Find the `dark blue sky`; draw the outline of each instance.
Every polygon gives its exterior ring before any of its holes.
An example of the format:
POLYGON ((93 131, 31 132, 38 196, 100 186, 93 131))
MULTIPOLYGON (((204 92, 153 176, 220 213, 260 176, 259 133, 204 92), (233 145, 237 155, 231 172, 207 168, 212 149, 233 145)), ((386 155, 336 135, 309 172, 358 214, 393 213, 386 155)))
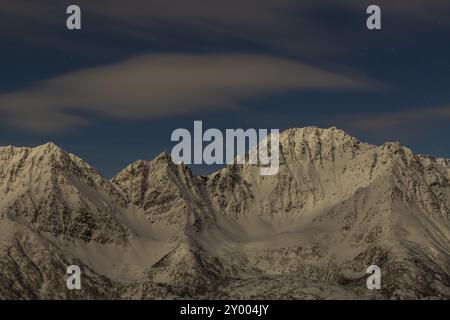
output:
POLYGON ((382 10, 382 31, 369 31, 366 27, 368 1, 308 1, 277 0, 222 1, 140 0, 118 1, 4 0, 0 5, 0 145, 31 146, 51 141, 78 155, 109 177, 134 160, 152 158, 160 152, 171 148, 170 133, 177 128, 192 128, 194 120, 203 120, 205 127, 230 128, 285 128, 311 125, 340 127, 363 141, 379 144, 387 140, 398 140, 416 152, 450 158, 450 3, 446 1, 377 1, 382 10), (82 9, 82 31, 68 31, 65 26, 66 6, 77 3, 82 9))

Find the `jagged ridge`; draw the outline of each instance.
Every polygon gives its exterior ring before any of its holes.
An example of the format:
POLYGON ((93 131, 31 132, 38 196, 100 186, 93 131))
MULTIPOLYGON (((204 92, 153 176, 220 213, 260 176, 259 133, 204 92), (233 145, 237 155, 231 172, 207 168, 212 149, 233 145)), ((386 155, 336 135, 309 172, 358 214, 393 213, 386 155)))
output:
MULTIPOLYGON (((337 128, 324 129, 308 127, 287 130, 280 135, 280 170, 276 176, 261 176, 258 167, 251 165, 232 165, 206 177, 195 177, 187 166, 172 164, 169 156, 163 153, 151 161, 138 161, 128 166, 109 182, 102 178, 96 171, 74 156, 68 154, 51 144, 32 149, 8 147, 0 149, 0 189, 6 196, 0 212, 3 220, 30 227, 35 232, 62 238, 64 244, 75 242, 78 247, 58 250, 57 255, 74 257, 95 273, 94 278, 116 282, 118 296, 140 298, 185 297, 309 298, 331 297, 448 298, 450 294, 450 183, 450 164, 448 160, 417 155, 397 142, 376 146, 362 143, 337 128), (107 243, 121 244, 103 263, 107 265, 110 257, 133 254, 135 280, 125 278, 125 264, 101 269, 95 257, 111 250, 107 243), (375 294, 365 289, 365 270, 369 264, 378 264, 383 270, 383 289, 375 294), (92 256, 93 245, 98 254, 92 256), (86 216, 80 223, 79 215, 86 216)), ((34 288, 33 294, 42 297, 48 296, 45 290, 34 288)), ((50 245, 57 243, 47 236, 50 245)), ((7 291, 0 291, 3 296, 8 297, 7 291)))

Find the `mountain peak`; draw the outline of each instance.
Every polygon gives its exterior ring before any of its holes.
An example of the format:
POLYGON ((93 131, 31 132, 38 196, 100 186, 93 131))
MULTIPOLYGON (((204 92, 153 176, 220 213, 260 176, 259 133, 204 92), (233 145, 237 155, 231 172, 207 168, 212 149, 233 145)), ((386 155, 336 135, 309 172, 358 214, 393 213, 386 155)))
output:
POLYGON ((152 160, 150 161, 159 161, 171 163, 172 161, 171 156, 165 151, 159 154, 152 160))
POLYGON ((33 148, 31 148, 31 150, 44 153, 45 154, 60 154, 60 155, 64 154, 68 154, 67 152, 53 142, 47 142, 47 143, 40 145, 37 146, 33 148))
POLYGON ((43 147, 53 149, 59 149, 61 148, 54 143, 52 142, 48 142, 40 146, 37 147, 43 147))
POLYGON ((0 151, 6 158, 23 155, 69 155, 64 150, 52 142, 48 142, 48 143, 36 146, 37 147, 17 147, 12 145, 0 147, 0 151))
POLYGON ((163 152, 151 160, 139 160, 131 164, 110 181, 106 181, 80 159, 51 143, 32 148, 0 147, 0 222, 5 223, 2 230, 11 230, 10 225, 29 226, 33 236, 14 239, 0 237, 0 247, 6 242, 3 264, 7 266, 6 283, 17 283, 37 297, 46 298, 47 291, 41 289, 61 284, 58 297, 67 293, 64 284, 54 277, 57 264, 74 261, 107 279, 108 283, 92 282, 97 292, 111 292, 111 284, 121 285, 118 294, 126 299, 140 291, 143 297, 168 298, 205 297, 250 298, 268 294, 269 298, 284 297, 305 298, 322 295, 329 297, 338 287, 340 299, 348 294, 364 298, 373 298, 373 292, 364 291, 367 266, 373 263, 390 272, 384 281, 386 289, 378 292, 382 298, 450 297, 449 274, 450 163, 417 156, 397 142, 388 142, 380 146, 373 146, 359 141, 338 128, 305 127, 285 130, 280 136, 280 169, 276 175, 262 177, 252 166, 231 166, 212 175, 200 178, 192 174, 187 166, 173 164, 168 153, 163 152), (50 276, 45 284, 29 282, 21 275, 30 273, 36 267, 45 266, 50 276), (54 256, 44 255, 50 250, 40 250, 42 244, 51 245, 54 256), (282 289, 272 290, 267 294, 267 287, 282 289), (299 287, 307 291, 296 292, 299 287))
POLYGON ((307 140, 316 139, 325 140, 329 139, 338 140, 352 140, 357 141, 357 139, 352 136, 344 131, 336 127, 322 128, 315 126, 307 126, 309 127, 297 128, 293 128, 287 129, 281 133, 280 138, 281 141, 294 138, 295 139, 307 140))

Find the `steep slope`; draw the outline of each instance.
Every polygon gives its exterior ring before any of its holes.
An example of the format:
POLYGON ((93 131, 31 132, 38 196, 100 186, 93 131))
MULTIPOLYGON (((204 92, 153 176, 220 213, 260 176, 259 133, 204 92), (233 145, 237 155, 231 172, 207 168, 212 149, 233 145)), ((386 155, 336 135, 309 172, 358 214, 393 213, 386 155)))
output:
POLYGON ((339 129, 307 128, 285 130, 280 136, 280 169, 275 176, 262 176, 256 165, 231 165, 206 177, 196 177, 185 165, 175 165, 165 152, 151 161, 138 161, 128 166, 110 181, 106 181, 92 168, 79 159, 50 144, 31 149, 10 147, 0 148, 0 191, 4 196, 0 203, 0 263, 2 267, 0 293, 2 298, 165 298, 265 298, 269 299, 332 298, 450 298, 450 161, 418 155, 396 142, 375 146, 360 142, 339 129), (79 293, 65 289, 65 266, 75 263, 81 266, 89 283, 79 293), (381 267, 382 289, 374 292, 366 288, 366 268, 373 263, 381 267))
POLYGON ((153 223, 162 223, 182 230, 186 228, 193 227, 199 230, 203 224, 208 224, 211 217, 208 213, 208 209, 205 204, 205 198, 201 179, 193 176, 191 170, 186 166, 173 164, 168 154, 162 153, 151 161, 138 161, 130 165, 113 178, 112 182, 121 188, 131 203, 142 209, 147 218, 153 223))
MULTIPOLYGON (((309 127, 288 130, 280 136, 280 172, 274 176, 261 176, 259 167, 248 165, 241 166, 231 165, 205 179, 194 179, 187 168, 171 164, 167 156, 158 157, 158 166, 147 164, 145 174, 135 168, 131 170, 140 187, 130 194, 141 196, 136 202, 139 206, 153 191, 151 186, 170 196, 159 202, 151 198, 150 205, 168 205, 167 200, 172 198, 176 212, 162 210, 177 218, 178 225, 190 225, 189 221, 179 218, 193 215, 200 206, 205 218, 214 221, 180 237, 178 246, 148 271, 153 283, 176 284, 172 289, 191 294, 201 295, 202 284, 223 289, 219 291, 223 296, 240 297, 233 291, 261 280, 270 288, 283 279, 288 282, 316 286, 318 290, 332 286, 341 288, 341 295, 350 297, 365 286, 366 268, 375 263, 387 271, 382 296, 410 298, 425 297, 444 297, 449 295, 449 268, 448 169, 448 161, 414 155, 410 150, 396 143, 388 143, 379 147, 361 143, 337 128, 323 129, 309 127), (149 176, 148 172, 160 172, 162 162, 166 174, 149 176), (214 261, 214 268, 202 267, 214 261), (403 238, 408 233, 409 241, 403 238)), ((318 292, 285 290, 293 297, 313 296, 318 292)), ((117 182, 124 190, 130 175, 129 167, 117 182)), ((358 297, 373 297, 374 293, 362 289, 358 297)), ((258 293, 244 289, 241 297, 252 297, 258 293)), ((274 291, 274 296, 288 294, 274 291)), ((144 163, 131 165, 141 167, 144 163)), ((150 210, 146 213, 151 215, 155 212, 150 210)))
POLYGON ((114 242, 123 242, 129 233, 117 219, 117 208, 126 206, 127 202, 117 187, 103 178, 91 167, 75 156, 65 152, 55 145, 49 143, 35 148, 26 148, 4 147, 0 148, 0 192, 2 196, 0 203, 0 217, 31 225, 40 231, 48 233, 55 237, 62 237, 67 240, 78 239, 85 241, 93 240, 101 243, 114 242))
MULTIPOLYGON (((225 279, 233 275, 233 269, 226 260, 220 260, 214 255, 207 251, 197 239, 201 231, 214 229, 216 224, 216 214, 211 211, 207 194, 204 189, 204 178, 193 176, 191 170, 186 166, 173 164, 170 158, 166 153, 162 153, 151 161, 138 161, 130 165, 111 180, 121 188, 132 204, 139 208, 152 225, 153 234, 157 240, 167 243, 166 247, 170 249, 165 252, 155 264, 149 265, 145 272, 147 286, 149 282, 169 294, 181 296, 192 296, 207 289, 209 290, 220 283, 219 279, 225 279)), ((148 297, 154 297, 157 291, 153 285, 142 294, 148 297)))
POLYGON ((396 143, 388 143, 380 147, 363 144, 335 128, 325 129, 309 128, 288 130, 280 136, 280 172, 274 176, 263 177, 258 174, 258 168, 251 166, 230 166, 211 176, 207 186, 216 211, 220 211, 233 218, 249 238, 246 243, 236 245, 246 257, 266 275, 282 275, 298 273, 297 277, 326 283, 364 286, 365 270, 370 264, 377 264, 386 272, 383 296, 412 298, 433 296, 444 297, 450 294, 450 260, 449 251, 450 245, 448 161, 415 155, 408 149, 396 143))
POLYGON ((42 236, 38 230, 7 220, 1 220, 0 227, 0 299, 113 299, 119 297, 119 285, 89 268, 81 261, 42 236), (82 273, 82 290, 68 290, 66 286, 67 273, 67 267, 74 264, 80 266, 82 273))

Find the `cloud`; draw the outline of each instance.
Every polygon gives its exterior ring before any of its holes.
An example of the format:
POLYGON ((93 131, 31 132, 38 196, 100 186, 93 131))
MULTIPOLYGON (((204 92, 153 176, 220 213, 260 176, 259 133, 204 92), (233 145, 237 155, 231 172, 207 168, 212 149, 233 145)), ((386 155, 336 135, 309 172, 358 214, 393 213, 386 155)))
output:
MULTIPOLYGON (((379 0, 375 2, 372 0, 351 0, 349 1, 343 1, 341 5, 356 8, 366 8, 370 5, 375 4, 379 6, 382 10, 383 15, 389 17, 392 21, 394 17, 397 20, 418 20, 424 22, 436 22, 436 19, 448 20, 448 15, 450 12, 450 2, 446 0, 430 0, 426 1, 420 0, 396 1, 390 0, 379 0)), ((416 26, 420 28, 422 26, 418 25, 416 26)))
MULTIPOLYGON (((290 50, 292 45, 294 49, 317 54, 323 54, 329 51, 334 52, 337 48, 311 33, 311 22, 306 18, 292 15, 292 11, 309 6, 314 1, 272 0, 237 0, 221 1, 199 0, 194 1, 174 0, 133 0, 127 5, 121 0, 78 0, 77 3, 82 9, 83 32, 96 35, 97 42, 93 42, 90 36, 68 38, 69 36, 65 29, 66 7, 73 2, 65 0, 43 0, 39 1, 19 0, 2 0, 0 4, 0 21, 5 21, 5 27, 0 29, 0 35, 11 41, 26 42, 31 45, 65 49, 79 52, 99 50, 104 45, 103 51, 114 49, 120 52, 124 41, 128 43, 144 42, 158 46, 169 46, 176 49, 180 44, 180 37, 189 41, 209 44, 214 43, 240 41, 261 46, 274 47, 290 50), (114 35, 114 43, 110 41, 114 35), (80 45, 80 42, 88 45, 80 45)), ((322 33, 322 38, 328 34, 322 33)))
POLYGON ((415 129, 419 123, 421 126, 428 125, 437 121, 446 121, 450 120, 450 106, 439 107, 419 108, 406 110, 373 114, 356 115, 345 117, 339 117, 336 121, 343 125, 352 127, 352 128, 366 132, 379 132, 383 130, 400 129, 415 129))
MULTIPOLYGON (((333 56, 347 52, 342 42, 356 34, 358 27, 345 28, 346 22, 338 23, 333 19, 327 20, 330 12, 346 13, 341 17, 345 20, 349 13, 354 14, 355 21, 361 21, 360 28, 365 28, 365 10, 372 2, 368 0, 348 0, 344 1, 326 0, 234 0, 222 1, 200 0, 193 1, 179 0, 134 0, 126 4, 121 0, 78 0, 77 3, 82 9, 84 32, 82 37, 69 37, 65 29, 65 8, 73 2, 65 0, 1 0, 0 5, 0 20, 6 24, 0 30, 0 35, 11 41, 27 42, 34 46, 54 47, 79 52, 102 52, 114 50, 121 54, 123 43, 145 43, 178 49, 180 36, 188 41, 210 45, 224 42, 231 43, 240 42, 286 53, 301 53, 310 57, 325 56, 333 56), (111 42, 111 35, 115 41, 111 42)), ((376 3, 382 8, 383 18, 395 23, 395 28, 391 26, 388 34, 410 33, 412 28, 423 28, 425 23, 440 21, 448 24, 447 18, 450 13, 450 2, 446 0, 418 0, 402 1, 380 0, 376 3)))
POLYGON ((361 75, 346 73, 327 71, 294 61, 267 56, 230 54, 226 55, 201 55, 161 54, 141 56, 115 64, 78 71, 46 80, 26 90, 0 95, 0 112, 4 122, 15 127, 32 131, 53 132, 72 128, 87 123, 89 114, 122 119, 131 119, 152 118, 186 114, 192 112, 204 110, 211 111, 241 106, 248 99, 293 90, 373 90, 382 86, 361 75))

